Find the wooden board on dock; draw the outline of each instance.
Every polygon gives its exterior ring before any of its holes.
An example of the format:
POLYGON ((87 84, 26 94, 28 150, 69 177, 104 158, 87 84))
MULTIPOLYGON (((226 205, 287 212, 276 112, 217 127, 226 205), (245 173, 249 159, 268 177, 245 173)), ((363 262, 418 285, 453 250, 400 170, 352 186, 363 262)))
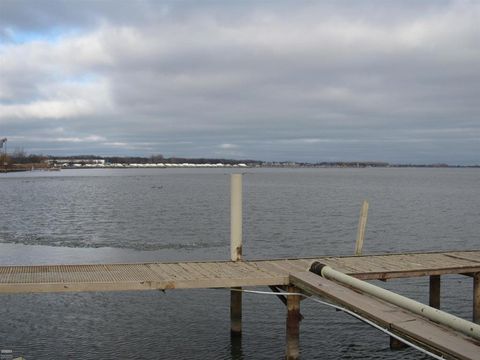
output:
POLYGON ((375 255, 343 257, 330 257, 324 258, 319 261, 337 270, 364 280, 400 278, 465 273, 473 273, 479 271, 480 261, 480 251, 458 251, 456 252, 436 252, 375 255))
POLYGON ((449 359, 458 359, 469 360, 478 359, 480 344, 475 340, 449 328, 445 327, 399 307, 368 295, 360 293, 310 272, 290 274, 291 284, 296 286, 307 294, 319 296, 343 307, 365 318, 415 344, 420 347, 449 359))
POLYGON ((229 261, 122 264, 57 265, 19 266, 0 266, 0 293, 44 292, 94 291, 156 290, 198 288, 218 288, 289 285, 289 274, 308 270, 312 262, 319 261, 338 270, 362 279, 383 279, 448 274, 472 273, 480 272, 480 251, 464 251, 458 252, 396 254, 383 255, 266 260, 233 262, 229 261))

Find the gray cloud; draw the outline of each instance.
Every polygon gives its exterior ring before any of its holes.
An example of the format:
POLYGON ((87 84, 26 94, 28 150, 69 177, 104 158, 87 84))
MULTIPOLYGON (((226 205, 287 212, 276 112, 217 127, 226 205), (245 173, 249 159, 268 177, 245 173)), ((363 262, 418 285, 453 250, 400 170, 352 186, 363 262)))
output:
POLYGON ((243 2, 232 5, 224 2, 128 2, 6 1, 0 4, 0 132, 25 149, 53 153, 141 154, 163 153, 167 155, 244 157, 271 160, 382 160, 394 162, 422 162, 479 163, 480 143, 480 27, 480 5, 474 1, 371 2, 243 2))

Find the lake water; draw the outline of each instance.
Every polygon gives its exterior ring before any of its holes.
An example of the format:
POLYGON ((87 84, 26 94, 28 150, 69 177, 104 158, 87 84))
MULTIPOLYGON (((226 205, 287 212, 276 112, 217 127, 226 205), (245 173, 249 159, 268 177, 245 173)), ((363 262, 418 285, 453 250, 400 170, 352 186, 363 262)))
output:
MULTIPOLYGON (((56 172, 37 172, 0 174, 0 264, 81 263, 229 259, 229 169, 84 169, 56 172)), ((244 181, 244 254, 247 259, 325 255, 353 254, 359 212, 362 201, 368 199, 370 206, 364 253, 375 253, 432 250, 456 250, 479 249, 480 211, 480 171, 476 169, 424 169, 369 168, 365 169, 245 169, 244 181)), ((231 344, 229 330, 229 292, 225 290, 177 290, 165 292, 140 292, 0 295, 0 349, 12 349, 15 355, 31 359, 280 359, 284 356, 285 308, 276 297, 244 294, 243 344, 231 344)), ((388 347, 388 337, 349 316, 305 300, 302 304, 301 353, 303 359, 424 359, 423 355, 414 350, 391 352, 388 347)), ((442 285, 442 308, 464 318, 471 318, 471 279, 459 276, 445 276, 442 285)), ((428 295, 428 279, 394 280, 381 285, 426 303, 428 295)))

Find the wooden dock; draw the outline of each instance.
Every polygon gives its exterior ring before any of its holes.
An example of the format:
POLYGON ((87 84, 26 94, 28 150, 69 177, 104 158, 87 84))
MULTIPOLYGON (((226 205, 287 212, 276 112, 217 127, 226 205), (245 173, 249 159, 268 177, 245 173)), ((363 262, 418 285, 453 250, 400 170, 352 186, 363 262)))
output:
MULTIPOLYGON (((317 261, 357 278, 367 280, 377 279, 382 280, 426 276, 439 281, 430 282, 430 305, 440 307, 440 276, 448 274, 463 274, 474 278, 473 304, 475 317, 478 322, 480 307, 480 251, 445 252, 391 254, 363 256, 325 257, 245 261, 178 262, 160 263, 57 265, 17 266, 0 266, 0 293, 64 292, 99 291, 165 290, 203 288, 237 288, 263 286, 290 291, 300 291, 306 294, 320 296, 357 313, 422 348, 449 359, 476 359, 480 351, 480 345, 477 341, 392 305, 346 288, 309 272, 310 265, 317 261)), ((300 296, 286 296, 282 299, 288 307, 287 316, 287 359, 299 358, 298 342, 300 318, 300 296)), ((232 316, 232 327, 237 333, 241 333, 241 293, 232 292, 232 316)))
POLYGON ((313 262, 318 261, 345 273, 364 280, 401 278, 450 274, 471 274, 480 272, 480 251, 459 251, 454 252, 395 254, 361 256, 327 257, 246 261, 181 262, 161 263, 107 264, 14 266, 0 266, 0 293, 91 291, 165 290, 172 289, 248 287, 255 286, 286 286, 290 284, 289 274, 307 271, 313 262))

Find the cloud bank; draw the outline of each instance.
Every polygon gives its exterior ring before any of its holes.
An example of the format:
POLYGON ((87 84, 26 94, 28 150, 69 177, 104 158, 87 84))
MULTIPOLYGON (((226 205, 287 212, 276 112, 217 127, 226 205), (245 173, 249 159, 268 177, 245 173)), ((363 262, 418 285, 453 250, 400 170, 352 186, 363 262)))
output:
POLYGON ((164 2, 150 1, 114 2, 24 1, 3 0, 0 6, 0 136, 9 136, 10 142, 31 151, 58 154, 86 153, 132 155, 220 156, 269 160, 324 161, 349 160, 379 160, 393 162, 444 162, 466 164, 480 163, 480 3, 471 1, 386 2, 382 1, 288 2, 246 2, 231 4, 224 2, 164 2))

